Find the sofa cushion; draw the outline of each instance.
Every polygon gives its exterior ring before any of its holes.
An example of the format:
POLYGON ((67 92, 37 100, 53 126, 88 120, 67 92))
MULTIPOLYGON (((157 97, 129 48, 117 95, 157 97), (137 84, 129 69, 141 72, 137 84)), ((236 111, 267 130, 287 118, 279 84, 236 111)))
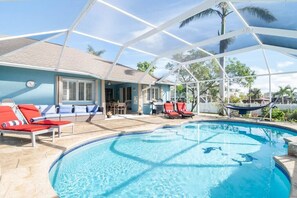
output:
POLYGON ((91 114, 87 112, 78 112, 80 113, 75 113, 77 117, 78 116, 89 116, 91 114))
POLYGON ((60 117, 75 117, 76 114, 74 113, 60 113, 60 117))
POLYGON ((39 108, 40 112, 43 116, 47 114, 55 114, 57 113, 55 105, 39 105, 39 108))
POLYGON ((102 115, 104 113, 102 112, 90 112, 90 115, 102 115))
POLYGON ((87 112, 97 112, 98 110, 98 105, 88 105, 87 108, 87 112))
POLYGON ((74 113, 86 113, 87 111, 86 107, 87 108, 88 107, 84 106, 74 106, 74 113))
POLYGON ((73 111, 73 105, 59 105, 59 113, 61 114, 70 113, 70 115, 73 111))

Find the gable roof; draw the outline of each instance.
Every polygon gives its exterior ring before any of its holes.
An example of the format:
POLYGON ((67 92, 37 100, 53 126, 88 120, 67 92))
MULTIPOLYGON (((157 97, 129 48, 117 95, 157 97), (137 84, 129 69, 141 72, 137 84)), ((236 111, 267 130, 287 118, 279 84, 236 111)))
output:
POLYGON ((117 63, 112 69, 113 64, 112 62, 106 61, 94 55, 72 48, 66 46, 59 64, 59 60, 63 46, 46 42, 41 42, 34 44, 35 40, 26 38, 20 38, 5 41, 5 43, 1 43, 0 51, 0 55, 3 54, 0 58, 0 64, 4 66, 18 66, 36 69, 65 72, 74 73, 79 73, 92 76, 101 79, 125 82, 138 83, 143 77, 142 84, 154 84, 158 79, 148 74, 143 78, 145 73, 117 63), (32 45, 18 50, 15 50, 21 47, 27 45, 32 45), (110 76, 106 79, 105 78, 111 69, 110 76))

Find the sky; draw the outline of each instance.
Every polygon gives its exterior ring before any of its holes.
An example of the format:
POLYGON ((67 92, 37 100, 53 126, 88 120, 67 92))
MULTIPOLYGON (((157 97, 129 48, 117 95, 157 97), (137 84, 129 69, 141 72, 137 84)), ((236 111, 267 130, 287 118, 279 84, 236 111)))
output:
MULTIPOLYGON (((69 28, 87 2, 87 0, 0 0, 0 35, 17 35, 63 29, 69 28)), ((147 25, 126 16, 99 2, 97 2, 88 13, 80 22, 75 30, 118 43, 123 44, 152 29, 147 25)), ((177 0, 173 1, 169 0, 105 0, 105 1, 142 19, 155 26, 157 26, 200 4, 203 0, 177 0)), ((297 30, 297 13, 295 9, 297 6, 297 2, 261 3, 234 3, 235 7, 239 9, 249 6, 254 6, 264 8, 270 11, 278 19, 271 23, 264 22, 244 12, 242 14, 247 23, 252 26, 297 30)), ((216 37, 220 28, 220 21, 218 15, 213 15, 195 21, 183 28, 179 28, 179 23, 173 25, 165 30, 191 43, 199 42, 211 38, 216 37)), ((131 47, 147 51, 154 54, 161 55, 169 51, 187 46, 188 45, 161 32, 132 45, 131 47)), ((100 41, 76 34, 71 34, 67 44, 69 47, 73 47, 86 52, 88 44, 99 50, 105 50, 102 58, 113 62, 121 47, 104 41, 100 41)), ((271 73, 297 71, 297 62, 295 58, 276 52, 266 50, 269 65, 271 69, 271 73)), ((267 73, 266 64, 261 51, 257 50, 256 51, 235 55, 229 58, 236 58, 243 63, 250 67, 258 74, 267 73)), ((138 62, 146 61, 150 62, 154 60, 154 56, 149 55, 129 49, 126 49, 119 58, 118 62, 126 65, 135 68, 138 62)), ((258 35, 263 43, 281 46, 286 46, 292 48, 297 49, 297 39, 293 39, 281 37, 274 37, 262 35, 258 35)), ((245 47, 256 45, 257 43, 253 37, 249 34, 244 34, 234 39, 234 42, 228 47, 227 52, 245 47)), ((296 73, 279 76, 273 76, 272 90, 277 91, 278 87, 289 84, 294 87, 297 87, 297 83, 293 80, 297 77, 296 73)), ((244 25, 236 14, 232 12, 227 19, 226 32, 231 32, 243 28, 244 25)), ((268 77, 258 77, 255 84, 256 88, 261 88, 263 93, 268 91, 268 77)), ((168 59, 162 59, 156 63, 159 68, 155 72, 156 77, 160 77, 168 71, 164 69, 168 59)), ((218 53, 218 49, 219 43, 212 43, 201 47, 214 53, 218 53)), ((66 36, 61 36, 50 41, 61 45, 66 36)))

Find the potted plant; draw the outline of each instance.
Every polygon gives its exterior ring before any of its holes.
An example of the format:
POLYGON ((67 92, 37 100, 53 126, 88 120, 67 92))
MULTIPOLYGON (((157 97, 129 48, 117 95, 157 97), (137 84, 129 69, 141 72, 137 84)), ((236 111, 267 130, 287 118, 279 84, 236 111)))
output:
POLYGON ((107 115, 107 118, 111 118, 112 114, 111 110, 110 112, 109 110, 106 115, 107 115))

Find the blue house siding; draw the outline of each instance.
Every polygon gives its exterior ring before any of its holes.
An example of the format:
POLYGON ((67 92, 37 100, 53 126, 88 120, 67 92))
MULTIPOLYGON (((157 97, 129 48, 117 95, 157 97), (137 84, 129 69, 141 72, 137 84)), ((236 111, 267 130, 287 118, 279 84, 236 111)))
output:
POLYGON ((5 98, 11 98, 17 103, 23 103, 46 104, 55 104, 55 73, 51 72, 34 70, 18 68, 6 67, 0 66, 0 101, 5 98), (29 80, 33 80, 36 82, 36 86, 33 88, 28 88, 25 83, 29 80))
MULTIPOLYGON (((169 100, 170 100, 170 85, 156 85, 153 87, 160 87, 158 88, 162 89, 163 94, 161 93, 160 99, 162 99, 164 103, 169 100)), ((152 114, 152 106, 153 108, 152 104, 148 103, 144 103, 143 106, 143 113, 146 114, 152 114)))
POLYGON ((123 83, 119 84, 116 84, 106 85, 106 88, 110 88, 113 89, 114 96, 114 100, 117 101, 119 100, 120 96, 119 97, 120 89, 120 88, 124 88, 131 87, 131 111, 133 112, 137 112, 138 110, 138 84, 132 83, 123 83))
MULTIPOLYGON (((0 101, 6 98, 10 98, 14 100, 18 104, 24 103, 43 104, 55 104, 56 92, 56 77, 58 76, 74 78, 88 79, 97 80, 93 78, 88 76, 79 75, 64 73, 60 73, 54 72, 29 69, 19 68, 0 66, 0 101), (36 82, 36 86, 33 88, 28 88, 25 83, 29 80, 33 80, 36 82)), ((101 104, 101 80, 98 79, 98 104, 101 104)))

